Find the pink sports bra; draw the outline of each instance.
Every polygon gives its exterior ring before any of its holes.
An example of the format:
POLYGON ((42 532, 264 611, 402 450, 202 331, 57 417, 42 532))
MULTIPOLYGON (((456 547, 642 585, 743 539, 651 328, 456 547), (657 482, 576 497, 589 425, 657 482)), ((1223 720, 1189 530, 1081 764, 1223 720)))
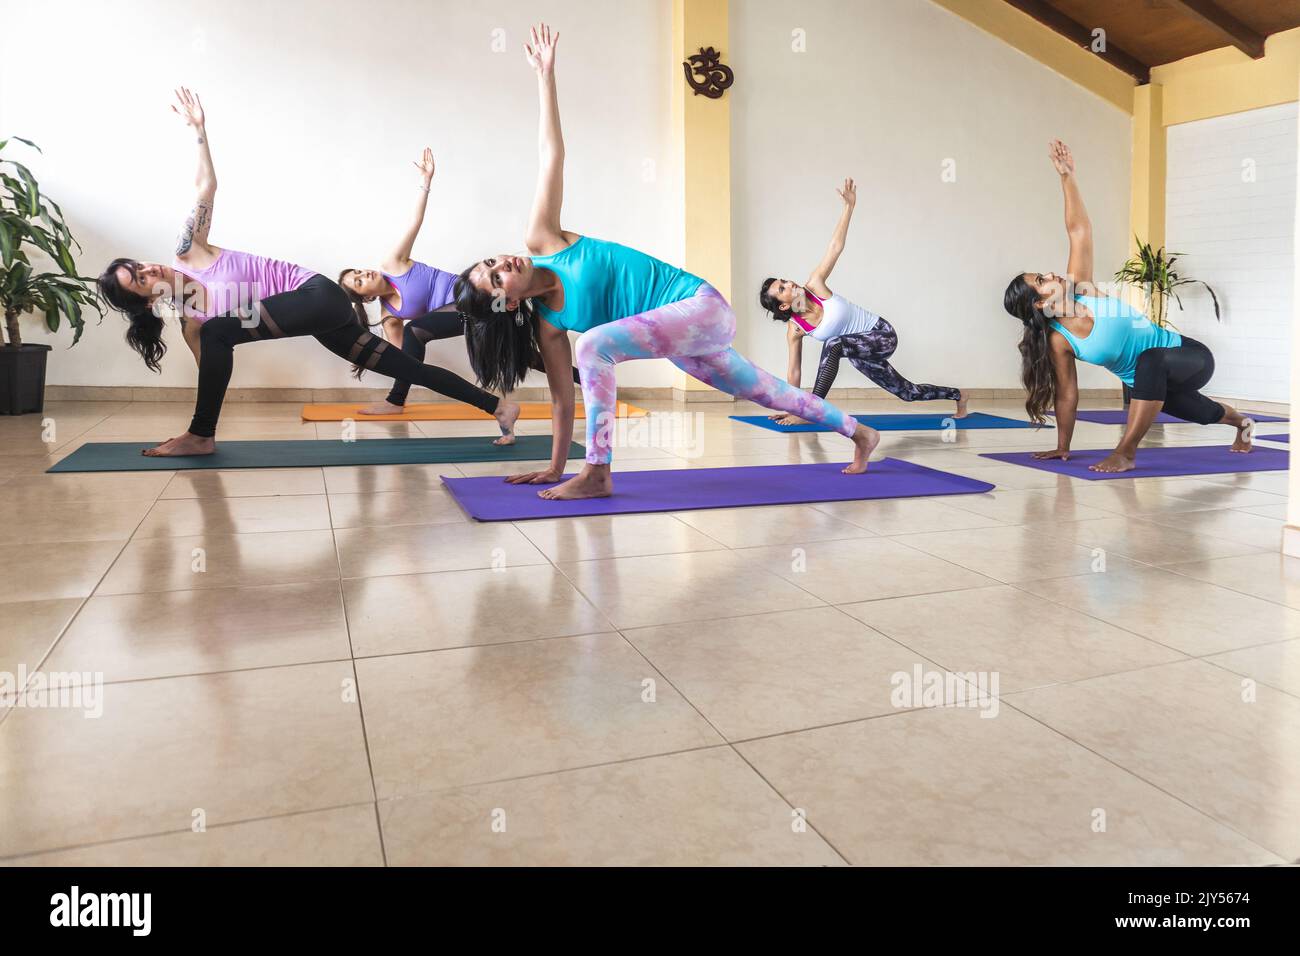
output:
MULTIPOLYGON (((811 334, 816 327, 808 323, 801 314, 791 312, 791 316, 798 326, 806 333, 811 334)), ((805 289, 804 291, 806 296, 816 302, 819 306, 823 306, 823 301, 813 293, 805 289)))

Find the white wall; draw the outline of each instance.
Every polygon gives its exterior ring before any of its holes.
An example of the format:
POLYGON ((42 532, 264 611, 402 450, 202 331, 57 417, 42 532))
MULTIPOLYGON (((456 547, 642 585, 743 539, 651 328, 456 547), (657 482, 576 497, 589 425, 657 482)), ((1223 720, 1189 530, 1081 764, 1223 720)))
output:
MULTIPOLYGON (((929 0, 801 0, 745 0, 732 4, 732 56, 738 77, 733 105, 734 273, 742 349, 771 371, 785 373, 784 331, 757 306, 758 285, 770 274, 804 281, 824 250, 841 207, 833 188, 847 175, 857 179, 860 196, 848 244, 829 286, 892 321, 901 334, 896 366, 913 380, 973 387, 1019 387, 1018 323, 1002 310, 1002 294, 1012 275, 1024 270, 1065 271, 1067 254, 1059 180, 1047 160, 1047 140, 1058 135, 1072 146, 1095 231, 1098 278, 1108 278, 1126 257, 1130 185, 1131 117, 929 0), (807 53, 791 52, 792 30, 805 30, 807 53), (956 160, 956 183, 941 182, 941 163, 956 160)), ((1101 370, 1080 367, 1084 387, 1117 387, 1116 379, 1101 370)), ((836 386, 871 385, 845 362, 836 386)), ((805 349, 804 382, 812 382, 818 348, 805 349)))
MULTIPOLYGON (((670 149, 671 25, 669 0, 577 0, 466 2, 462 0, 230 0, 198 5, 149 0, 5 2, 0 41, 0 134, 32 138, 46 151, 29 162, 45 190, 62 205, 84 250, 78 266, 93 276, 116 254, 168 263, 177 233, 191 206, 195 157, 192 136, 168 108, 173 87, 183 84, 202 92, 220 185, 211 237, 214 243, 295 261, 332 276, 343 266, 376 265, 405 224, 417 194, 411 161, 427 143, 439 163, 425 227, 414 256, 453 271, 492 252, 518 252, 536 178, 536 85, 519 49, 530 23, 544 16, 561 31, 559 82, 568 154, 565 227, 633 245, 674 262, 682 259, 681 171, 670 149), (506 52, 492 52, 495 29, 505 30, 506 52)), ((122 317, 110 314, 69 351, 70 335, 44 336, 38 319, 24 320, 24 337, 54 343, 48 378, 52 384, 193 386, 194 365, 174 328, 162 376, 152 375, 122 341, 122 317)), ((262 344, 239 351, 233 386, 337 387, 352 384, 347 365, 309 340, 262 344)), ((666 362, 635 363, 619 372, 625 384, 671 385, 673 372, 666 362)), ((463 342, 430 345, 430 360, 467 374, 463 342)), ((387 381, 369 374, 362 383, 380 387, 387 381)))
POLYGON ((1182 331, 1208 345, 1216 356, 1216 372, 1208 390, 1214 395, 1281 402, 1290 401, 1289 358, 1294 303, 1297 154, 1297 106, 1296 102, 1172 126, 1168 131, 1167 203, 1167 248, 1184 254, 1175 269, 1212 285, 1220 301, 1222 321, 1215 321, 1212 301, 1200 286, 1190 286, 1182 297, 1186 311, 1171 310, 1171 318, 1182 331))

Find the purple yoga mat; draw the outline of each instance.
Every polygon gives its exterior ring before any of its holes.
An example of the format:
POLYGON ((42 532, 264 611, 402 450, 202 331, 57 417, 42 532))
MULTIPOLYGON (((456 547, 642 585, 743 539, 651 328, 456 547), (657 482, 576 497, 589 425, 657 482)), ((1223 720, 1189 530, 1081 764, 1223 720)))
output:
POLYGON ((842 464, 799 464, 766 466, 614 472, 614 494, 607 498, 552 502, 536 495, 543 485, 511 485, 499 477, 443 478, 443 482, 465 510, 478 521, 492 521, 670 511, 817 502, 981 493, 992 490, 994 485, 888 457, 871 463, 866 475, 843 475, 842 464))
POLYGON ((1088 480, 1104 480, 1120 478, 1170 477, 1193 475, 1281 470, 1288 469, 1288 451, 1257 446, 1248 454, 1230 452, 1227 445, 1200 446, 1143 447, 1139 449, 1134 470, 1120 473, 1102 473, 1089 470, 1088 466, 1101 461, 1110 454, 1111 449, 1075 451, 1068 461, 1033 459, 1033 452, 985 453, 982 457, 1088 480))
MULTIPOLYGON (((1102 424, 1113 424, 1124 425, 1127 420, 1127 412, 1121 408, 1110 410, 1081 410, 1076 413, 1076 420, 1102 424)), ((1244 413, 1258 422, 1269 422, 1288 421, 1288 418, 1250 413, 1244 413)), ((1155 423, 1168 423, 1189 424, 1182 419, 1160 412, 1155 419, 1155 423)))
POLYGON ((1257 440, 1265 440, 1285 443, 1289 443, 1289 434, 1275 434, 1271 435, 1257 435, 1255 436, 1257 440))

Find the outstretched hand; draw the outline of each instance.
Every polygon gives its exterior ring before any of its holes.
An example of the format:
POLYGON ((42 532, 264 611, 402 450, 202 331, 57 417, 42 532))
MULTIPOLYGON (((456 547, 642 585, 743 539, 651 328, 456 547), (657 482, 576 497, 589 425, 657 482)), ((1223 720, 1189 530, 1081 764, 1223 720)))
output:
POLYGON ((509 476, 505 478, 506 483, 517 484, 552 484, 558 482, 562 477, 562 473, 552 470, 544 470, 509 476))
POLYGON ((413 165, 419 170, 424 184, 428 186, 433 178, 435 171, 434 157, 430 148, 426 147, 423 151, 421 159, 417 161, 413 161, 413 165))
POLYGON ((1072 175, 1075 170, 1074 160, 1070 148, 1057 138, 1049 142, 1049 157, 1055 169, 1061 176, 1072 175))
POLYGON ((554 65, 556 47, 558 43, 559 35, 558 31, 552 34, 550 27, 542 22, 531 28, 530 34, 531 42, 524 43, 524 48, 527 61, 540 75, 546 75, 552 72, 554 65))
POLYGON ((1033 455, 1034 460, 1055 460, 1068 461, 1071 453, 1069 449, 1054 449, 1056 450, 1041 452, 1035 452, 1033 455))
POLYGON ((172 111, 183 118, 187 124, 198 130, 203 130, 205 123, 205 114, 199 96, 183 87, 175 91, 177 102, 171 106, 172 111))
POLYGON ((843 187, 836 190, 838 194, 847 206, 854 207, 856 202, 856 184, 852 178, 846 178, 843 187))

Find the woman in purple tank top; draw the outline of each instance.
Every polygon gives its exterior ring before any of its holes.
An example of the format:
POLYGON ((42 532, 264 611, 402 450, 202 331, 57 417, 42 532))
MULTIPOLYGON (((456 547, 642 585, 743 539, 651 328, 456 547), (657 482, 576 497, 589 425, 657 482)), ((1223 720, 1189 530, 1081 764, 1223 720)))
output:
MULTIPOLYGON (((365 309, 368 302, 379 301, 384 335, 389 342, 400 343, 403 352, 423 364, 428 342, 463 336, 466 330, 464 320, 453 303, 453 285, 457 276, 411 258, 411 252, 424 220, 435 165, 431 150, 426 147, 420 161, 414 163, 421 177, 415 215, 396 246, 383 261, 380 269, 345 268, 339 275, 339 283, 352 300, 359 321, 366 326, 372 325, 365 309)), ((357 408, 361 415, 389 415, 403 413, 411 385, 409 381, 397 380, 385 401, 357 408)), ((460 382, 471 389, 475 387, 449 370, 432 365, 435 373, 444 381, 460 382)))
POLYGON ((165 300, 178 309, 185 327, 198 329, 191 346, 199 365, 198 392, 194 416, 187 432, 143 453, 150 456, 187 456, 211 454, 215 449, 215 429, 233 369, 233 347, 263 339, 309 336, 359 369, 371 369, 394 379, 419 384, 485 410, 495 417, 502 433, 496 444, 514 443, 513 427, 520 411, 519 404, 502 400, 449 373, 425 365, 371 333, 357 318, 347 293, 331 279, 292 263, 218 247, 207 242, 216 190, 216 177, 207 141, 204 112, 198 97, 183 88, 173 109, 195 130, 199 146, 198 197, 177 244, 173 266, 121 258, 112 260, 97 282, 107 304, 128 316, 127 341, 155 372, 166 350, 162 336, 164 321, 156 309, 165 300))

